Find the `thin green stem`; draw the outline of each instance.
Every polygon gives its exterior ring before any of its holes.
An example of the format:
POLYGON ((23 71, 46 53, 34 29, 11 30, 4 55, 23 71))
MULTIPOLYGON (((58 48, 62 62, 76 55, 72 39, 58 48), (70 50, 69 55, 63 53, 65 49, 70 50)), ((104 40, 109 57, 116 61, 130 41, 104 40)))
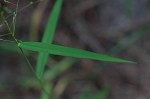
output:
MULTIPOLYGON (((43 85, 44 85, 42 81, 40 81, 42 80, 38 78, 32 66, 24 52, 22 48, 20 46, 19 48, 22 54, 28 65, 27 65, 31 73, 32 73, 35 78, 39 83, 44 93, 48 95, 49 97, 49 94, 45 89, 43 85)), ((2 17, 2 22, 3 22, 7 29, 10 34, 8 35, 16 42, 17 46, 20 42, 21 41, 17 40, 13 34, 13 32, 12 32, 8 23, 3 14, 3 12, 1 12, 0 15, 1 19, 2 17)))
POLYGON ((42 81, 37 77, 35 72, 31 64, 25 54, 22 48, 20 46, 19 48, 26 61, 28 65, 27 65, 29 69, 32 73, 36 79, 39 83, 41 87, 45 94, 47 94, 49 97, 49 94, 45 89, 43 85, 44 85, 42 81))

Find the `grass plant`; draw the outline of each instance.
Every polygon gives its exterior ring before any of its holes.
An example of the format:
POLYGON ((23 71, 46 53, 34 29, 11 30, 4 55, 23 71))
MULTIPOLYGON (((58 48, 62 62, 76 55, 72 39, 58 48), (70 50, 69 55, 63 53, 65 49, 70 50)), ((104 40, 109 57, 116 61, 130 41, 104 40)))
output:
MULTIPOLYGON (((16 29, 15 28, 18 10, 19 0, 18 0, 16 6, 16 10, 17 11, 13 12, 8 8, 2 6, 2 3, 0 6, 2 10, 0 12, 0 16, 4 26, 6 27, 9 36, 18 47, 28 65, 27 65, 29 69, 32 73, 36 79, 36 80, 40 85, 43 92, 42 93, 41 99, 46 99, 50 98, 52 93, 52 89, 53 85, 50 83, 45 83, 46 80, 51 80, 55 78, 58 75, 70 67, 76 60, 77 59, 69 59, 67 58, 55 66, 45 74, 44 72, 46 61, 47 63, 48 56, 52 54, 55 55, 67 56, 72 57, 81 58, 85 58, 89 59, 105 61, 110 62, 130 63, 135 63, 135 62, 109 56, 92 52, 87 51, 75 48, 65 47, 66 46, 52 44, 52 43, 56 29, 60 13, 63 2, 63 0, 56 0, 53 8, 49 17, 48 22, 45 29, 42 40, 41 42, 35 42, 31 41, 25 42, 22 41, 17 39, 15 35, 16 31, 15 32, 16 29), (26 49, 30 51, 35 51, 39 53, 37 60, 37 64, 36 69, 35 71, 34 69, 27 57, 23 49, 26 49), (10 13, 13 15, 12 26, 12 28, 7 21, 7 18, 4 13, 6 13, 4 12, 10 13)), ((95 99, 104 99, 108 91, 109 90, 100 91, 100 93, 103 95, 99 96, 99 93, 95 94, 95 99)), ((83 94, 81 98, 82 99, 83 99, 87 96, 83 94)), ((63 79, 59 82, 67 81, 63 79)), ((10 3, 9 1, 5 0, 6 3, 10 3)), ((60 94, 58 96, 54 97, 57 99, 58 98, 60 94)), ((85 94, 87 94, 88 93, 86 89, 85 94)))

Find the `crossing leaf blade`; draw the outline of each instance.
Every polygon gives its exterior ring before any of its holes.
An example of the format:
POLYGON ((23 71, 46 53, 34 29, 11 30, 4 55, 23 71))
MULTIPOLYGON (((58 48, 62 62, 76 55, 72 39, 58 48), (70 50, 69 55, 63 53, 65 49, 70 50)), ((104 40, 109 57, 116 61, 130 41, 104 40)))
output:
MULTIPOLYGON (((57 23, 58 21, 59 15, 63 1, 61 0, 56 0, 56 2, 49 17, 48 22, 46 26, 46 28, 44 32, 43 39, 42 37, 42 42, 47 43, 51 43, 53 39, 56 28, 57 23)), ((41 54, 40 52, 37 59, 36 74, 40 79, 43 74, 45 66, 46 63, 49 55, 46 53, 41 52, 41 54)))
POLYGON ((53 39, 55 31, 56 31, 56 28, 59 17, 60 12, 63 1, 64 0, 56 0, 56 2, 49 17, 48 22, 46 26, 42 40, 42 42, 47 43, 51 43, 53 39))
POLYGON ((99 54, 92 52, 79 49, 67 47, 58 45, 50 44, 46 43, 34 42, 22 42, 21 44, 20 42, 18 46, 26 49, 29 50, 33 51, 46 53, 55 55, 66 56, 80 58, 84 58, 96 60, 106 61, 113 62, 128 63, 136 63, 134 62, 118 58, 116 58, 109 56, 101 54, 99 54))

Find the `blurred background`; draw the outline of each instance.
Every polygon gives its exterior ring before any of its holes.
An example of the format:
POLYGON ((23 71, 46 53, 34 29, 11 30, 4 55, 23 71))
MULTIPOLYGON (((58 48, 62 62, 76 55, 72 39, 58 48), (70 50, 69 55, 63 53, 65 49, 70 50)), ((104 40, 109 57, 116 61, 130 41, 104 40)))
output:
MULTIPOLYGON (((44 87, 48 88, 53 98, 50 99, 150 99, 150 51, 150 41, 150 0, 64 0, 64 1, 59 20, 53 43, 66 46, 73 47, 104 54, 131 60, 137 62, 137 64, 114 63, 108 62, 96 61, 85 59, 76 59, 69 57, 50 55, 48 62, 47 61, 44 77, 44 87)), ((7 36, 0 36, 0 99, 49 99, 42 93, 41 89, 27 67, 27 65, 16 44, 10 40, 7 36)), ((42 2, 34 0, 33 1, 27 0, 19 0, 15 37, 23 41, 41 41, 43 34, 49 15, 56 0, 45 0, 42 2)), ((35 53, 25 50, 26 54, 35 69, 36 60, 38 53, 35 53)), ((6 3, 0 0, 1 3, 11 11, 15 11, 17 0, 11 0, 10 3, 6 3)), ((8 34, 7 33, 6 29, 0 20, 0 35, 8 34)), ((11 24, 13 18, 11 13, 6 12, 7 20, 11 24)))

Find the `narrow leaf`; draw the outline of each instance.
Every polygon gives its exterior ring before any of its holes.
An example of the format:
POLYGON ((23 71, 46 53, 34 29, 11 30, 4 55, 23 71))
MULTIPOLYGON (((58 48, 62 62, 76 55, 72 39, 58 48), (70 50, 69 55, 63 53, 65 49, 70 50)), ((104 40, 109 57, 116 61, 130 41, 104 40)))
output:
POLYGON ((46 27, 42 41, 42 42, 47 43, 51 43, 53 39, 56 28, 56 27, 58 20, 61 8, 63 1, 61 0, 56 0, 56 2, 49 17, 48 23, 47 23, 46 27))
POLYGON ((52 92, 53 88, 53 84, 51 83, 46 83, 44 86, 45 90, 49 93, 49 97, 47 94, 44 93, 46 92, 42 92, 41 97, 40 99, 50 99, 50 98, 52 95, 53 90, 52 92))
MULTIPOLYGON (((62 4, 62 0, 56 0, 56 2, 49 17, 49 19, 43 36, 42 42, 47 43, 51 43, 53 39, 54 34, 56 29, 56 24, 57 26, 58 19, 62 4)), ((36 73, 36 74, 40 79, 43 74, 45 65, 47 61, 48 57, 48 53, 45 53, 41 52, 41 54, 40 52, 37 60, 36 73)))
POLYGON ((67 58, 65 59, 64 59, 55 65, 50 69, 48 70, 44 73, 44 78, 43 76, 44 81, 51 80, 52 80, 58 76, 59 75, 70 67, 73 65, 71 64, 75 64, 73 63, 77 61, 76 60, 71 58, 67 58))
POLYGON ((117 58, 113 58, 113 57, 101 54, 93 53, 95 52, 86 51, 74 48, 73 48, 62 46, 51 44, 44 43, 34 42, 21 42, 23 43, 19 43, 18 46, 32 51, 42 52, 51 54, 55 55, 68 56, 79 58, 84 58, 97 60, 106 61, 114 62, 129 63, 136 63, 131 61, 130 61, 117 58))
POLYGON ((125 0, 125 12, 128 18, 129 16, 129 19, 132 13, 132 0, 125 0))
POLYGON ((142 26, 139 30, 132 33, 126 38, 125 38, 121 41, 115 46, 112 48, 111 48, 109 52, 113 54, 116 54, 120 52, 124 49, 128 47, 128 46, 132 44, 138 40, 146 34, 149 33, 150 29, 150 24, 146 24, 142 26))

